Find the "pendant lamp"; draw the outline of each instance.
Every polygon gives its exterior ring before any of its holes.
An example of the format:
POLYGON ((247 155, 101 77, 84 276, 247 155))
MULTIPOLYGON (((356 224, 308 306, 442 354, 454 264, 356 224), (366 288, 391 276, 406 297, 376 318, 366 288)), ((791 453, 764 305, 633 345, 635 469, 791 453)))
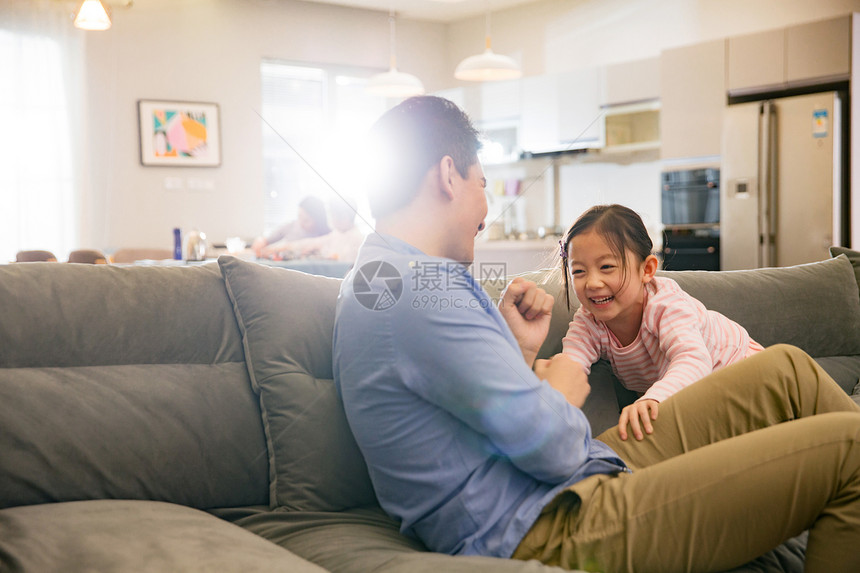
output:
POLYGON ((85 0, 78 11, 74 23, 75 27, 86 30, 108 30, 111 26, 111 21, 105 9, 100 0, 85 0))
POLYGON ((456 79, 467 81, 494 81, 514 79, 521 77, 522 72, 518 64, 510 57, 494 53, 491 47, 490 20, 489 5, 486 14, 485 49, 483 53, 465 58, 457 67, 454 74, 456 79))
POLYGON ((386 72, 374 75, 369 81, 366 87, 367 92, 376 95, 395 98, 404 98, 423 94, 425 90, 422 82, 414 75, 398 71, 396 66, 395 43, 396 35, 394 14, 392 10, 389 14, 390 40, 390 69, 386 72))

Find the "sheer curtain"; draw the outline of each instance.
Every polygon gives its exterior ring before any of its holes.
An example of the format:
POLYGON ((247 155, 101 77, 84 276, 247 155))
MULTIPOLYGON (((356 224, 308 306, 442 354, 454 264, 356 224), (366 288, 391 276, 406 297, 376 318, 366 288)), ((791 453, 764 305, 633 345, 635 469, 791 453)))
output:
POLYGON ((77 242, 78 180, 76 151, 83 147, 81 108, 83 44, 83 32, 73 27, 68 4, 42 0, 3 0, 0 4, 0 145, 0 263, 13 260, 18 250, 41 249, 51 250, 63 261, 77 242))

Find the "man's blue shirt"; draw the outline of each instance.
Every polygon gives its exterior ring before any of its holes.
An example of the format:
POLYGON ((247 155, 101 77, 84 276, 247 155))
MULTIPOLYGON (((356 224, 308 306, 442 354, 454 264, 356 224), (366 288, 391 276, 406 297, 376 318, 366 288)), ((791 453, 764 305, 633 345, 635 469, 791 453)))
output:
POLYGON ((583 413, 533 373, 496 305, 460 263, 429 255, 394 237, 372 233, 366 238, 352 272, 344 279, 338 301, 333 345, 334 375, 352 431, 366 460, 371 479, 382 508, 401 521, 401 532, 419 537, 431 550, 452 554, 473 554, 510 557, 541 511, 560 490, 592 474, 624 471, 625 465, 608 446, 591 438, 590 427, 583 413))

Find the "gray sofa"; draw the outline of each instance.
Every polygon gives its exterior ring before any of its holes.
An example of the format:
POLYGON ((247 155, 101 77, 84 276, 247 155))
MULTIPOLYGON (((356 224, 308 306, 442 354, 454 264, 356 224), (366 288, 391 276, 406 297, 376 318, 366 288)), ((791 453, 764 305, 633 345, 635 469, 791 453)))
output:
MULTIPOLYGON (((143 571, 293 572, 442 571, 552 571, 537 563, 428 553, 418 541, 404 537, 378 506, 362 458, 349 431, 331 379, 331 332, 340 281, 223 257, 216 263, 190 267, 131 267, 36 263, 0 265, 0 571, 126 572, 143 571)), ((791 342, 813 354, 849 393, 860 377, 860 297, 851 261, 841 257, 801 267, 729 273, 668 273, 707 305, 740 321, 761 343, 791 342)), ((619 402, 631 399, 617 390, 607 367, 598 365, 590 378, 594 389, 585 408, 597 432, 615 423, 619 402)), ((737 571, 801 571, 804 541, 799 537, 737 571)), ((557 353, 570 314, 558 295, 551 331, 541 355, 557 353)), ((558 273, 540 270, 529 276, 558 294, 558 273)), ((497 295, 503 282, 487 280, 486 290, 497 295)))

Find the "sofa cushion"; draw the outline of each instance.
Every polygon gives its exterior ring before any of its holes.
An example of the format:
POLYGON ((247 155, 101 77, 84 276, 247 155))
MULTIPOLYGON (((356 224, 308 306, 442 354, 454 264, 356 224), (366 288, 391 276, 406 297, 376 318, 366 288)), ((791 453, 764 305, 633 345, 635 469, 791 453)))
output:
MULTIPOLYGON (((363 573, 368 571, 394 573, 477 572, 546 573, 562 571, 557 568, 544 565, 536 561, 525 561, 473 556, 453 556, 427 552, 420 541, 401 535, 398 530, 398 522, 384 514, 380 508, 359 508, 336 513, 268 511, 263 508, 232 508, 212 510, 213 514, 253 532, 334 573, 363 573)), ((807 534, 803 533, 745 565, 734 569, 729 573, 802 573, 807 534)))
POLYGON ((332 335, 336 302, 341 281, 243 261, 234 257, 222 256, 219 261, 242 334, 248 370, 254 389, 260 396, 270 464, 270 506, 307 511, 334 511, 345 508, 376 503, 365 462, 350 431, 332 377, 332 335))
POLYGON ((168 501, 199 508, 267 503, 267 452, 258 415, 253 418, 246 413, 259 411, 242 362, 213 365, 136 365, 68 368, 0 368, 0 508, 52 502, 97 499, 132 499, 168 501))
POLYGON ((846 257, 841 256, 819 262, 789 267, 717 272, 701 271, 660 271, 660 275, 675 279, 685 291, 702 302, 708 309, 718 311, 745 327, 753 338, 766 347, 780 342, 795 345, 814 357, 860 354, 860 294, 852 266, 846 257))
POLYGON ((193 267, 118 267, 111 265, 86 265, 8 264, 0 266, 0 367, 89 366, 127 364, 209 364, 219 362, 241 362, 244 358, 239 335, 232 309, 216 264, 193 267))
POLYGON ((359 508, 336 513, 269 511, 249 508, 235 510, 215 511, 214 513, 273 542, 334 573, 396 572, 409 573, 482 573, 539 573, 562 572, 559 568, 546 566, 537 562, 474 556, 457 556, 428 552, 420 541, 400 535, 397 522, 389 517, 379 508, 359 508))
POLYGON ((836 257, 841 254, 846 256, 853 266, 856 280, 859 286, 860 284, 860 252, 843 247, 835 246, 831 246, 829 250, 832 257, 836 257))
POLYGON ((821 357, 815 358, 816 362, 829 374, 846 393, 851 394, 854 390, 855 386, 860 378, 860 356, 857 355, 853 356, 839 356, 821 357))
POLYGON ((858 380, 858 382, 853 389, 851 395, 852 400, 854 400, 859 406, 860 404, 860 380, 858 380))
POLYGON ((0 508, 39 503, 114 498, 160 500, 201 508, 268 503, 268 463, 258 401, 250 386, 237 324, 217 265, 176 268, 117 268, 101 265, 32 265, 0 265, 0 488, 0 508))
POLYGON ((238 573, 268 572, 323 573, 323 569, 256 535, 201 511, 167 503, 121 500, 102 500, 49 504, 0 510, 0 570, 12 573, 58 571, 69 573, 127 573, 164 571, 238 573))

